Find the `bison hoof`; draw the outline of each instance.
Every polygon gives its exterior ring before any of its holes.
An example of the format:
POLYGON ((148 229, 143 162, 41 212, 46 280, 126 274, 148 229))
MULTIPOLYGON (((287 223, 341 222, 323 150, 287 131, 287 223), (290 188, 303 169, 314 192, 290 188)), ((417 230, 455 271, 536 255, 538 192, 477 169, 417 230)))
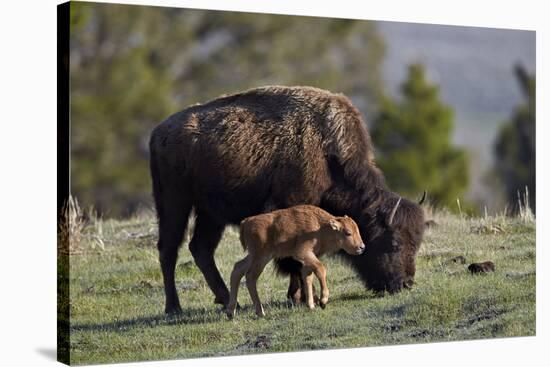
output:
POLYGON ((175 306, 166 306, 165 310, 165 314, 168 315, 174 315, 181 314, 182 312, 181 306, 177 305, 175 306))
POLYGON ((320 307, 323 309, 325 309, 327 304, 326 302, 320 302, 320 307))
MULTIPOLYGON (((240 310, 242 309, 239 303, 237 301, 236 306, 233 307, 234 310, 240 310)), ((225 306, 224 305, 224 309, 226 310, 227 313, 231 308, 231 306, 229 305, 225 306)))
POLYGON ((287 293, 287 297, 293 305, 297 305, 301 303, 301 294, 300 290, 299 290, 294 293, 287 293))
POLYGON ((236 311, 237 305, 237 303, 229 303, 225 309, 228 316, 234 316, 236 311))
POLYGON ((215 297, 214 302, 214 304, 218 304, 225 305, 228 303, 228 300, 226 300, 225 303, 223 299, 219 297, 215 297))

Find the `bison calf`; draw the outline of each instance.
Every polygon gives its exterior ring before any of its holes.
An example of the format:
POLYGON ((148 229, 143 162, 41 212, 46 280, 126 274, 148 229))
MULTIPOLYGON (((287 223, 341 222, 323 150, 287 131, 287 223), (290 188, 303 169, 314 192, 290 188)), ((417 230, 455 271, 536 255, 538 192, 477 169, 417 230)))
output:
POLYGON ((319 279, 321 287, 321 297, 320 304, 323 308, 328 301, 329 293, 326 282, 326 270, 323 264, 318 259, 322 254, 335 252, 341 249, 352 255, 362 254, 365 248, 356 223, 350 217, 335 217, 318 207, 307 205, 299 205, 293 207, 251 217, 244 219, 240 225, 240 238, 243 248, 248 251, 248 256, 236 263, 231 275, 230 286, 230 298, 227 312, 229 317, 234 317, 239 285, 241 278, 246 274, 246 283, 258 316, 264 316, 264 311, 257 292, 257 280, 265 267, 272 259, 291 257, 302 263, 302 276, 305 286, 306 301, 310 309, 315 308, 312 291, 313 273, 319 279))

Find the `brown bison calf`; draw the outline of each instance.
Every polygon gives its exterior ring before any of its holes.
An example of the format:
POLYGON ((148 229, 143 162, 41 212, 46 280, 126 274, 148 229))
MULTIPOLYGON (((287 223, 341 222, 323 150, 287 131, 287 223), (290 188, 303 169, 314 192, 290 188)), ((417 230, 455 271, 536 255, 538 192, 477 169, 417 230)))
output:
POLYGON ((365 248, 356 223, 349 217, 334 217, 327 212, 317 207, 308 205, 299 205, 293 207, 251 217, 244 219, 240 225, 240 238, 243 248, 248 251, 248 255, 243 259, 235 264, 230 281, 230 298, 227 312, 229 317, 234 317, 239 285, 241 278, 246 274, 246 283, 258 316, 264 316, 264 311, 259 298, 256 286, 258 278, 267 264, 273 259, 291 257, 303 264, 301 273, 305 286, 305 292, 308 308, 315 308, 312 289, 313 273, 318 278, 321 286, 321 295, 320 304, 323 309, 328 301, 329 293, 326 281, 326 268, 317 258, 326 253, 332 253, 342 249, 352 255, 361 255, 365 248))

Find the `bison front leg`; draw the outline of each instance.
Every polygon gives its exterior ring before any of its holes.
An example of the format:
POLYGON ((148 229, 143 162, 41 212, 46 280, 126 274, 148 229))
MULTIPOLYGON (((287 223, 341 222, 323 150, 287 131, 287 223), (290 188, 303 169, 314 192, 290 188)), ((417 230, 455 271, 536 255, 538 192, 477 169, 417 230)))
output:
POLYGON ((229 302, 229 291, 223 280, 215 263, 214 258, 214 254, 217 246, 221 238, 224 229, 224 225, 218 225, 205 215, 200 212, 197 216, 194 232, 189 247, 196 264, 201 271, 209 287, 215 295, 214 302, 227 306, 229 302))
POLYGON ((287 294, 287 296, 291 301, 294 304, 298 304, 301 302, 302 298, 302 290, 303 288, 301 284, 301 274, 296 274, 292 273, 291 275, 290 273, 290 282, 287 294))

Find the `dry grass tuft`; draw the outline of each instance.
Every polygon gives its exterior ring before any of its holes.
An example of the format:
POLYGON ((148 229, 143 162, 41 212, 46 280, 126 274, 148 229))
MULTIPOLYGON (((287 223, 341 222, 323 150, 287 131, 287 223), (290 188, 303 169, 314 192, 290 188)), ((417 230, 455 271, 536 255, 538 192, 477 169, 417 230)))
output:
POLYGON ((505 230, 503 226, 492 222, 490 221, 484 221, 484 222, 477 225, 472 226, 471 229, 471 233, 480 234, 496 234, 500 233, 505 232, 505 230))
POLYGON ((82 215, 82 211, 80 207, 77 199, 69 195, 69 197, 63 208, 58 221, 58 252, 71 254, 81 252, 80 245, 82 237, 82 232, 85 225, 84 219, 82 215))
POLYGON ((535 217, 529 203, 529 193, 527 185, 523 193, 517 192, 518 198, 519 212, 518 217, 525 223, 531 223, 535 222, 535 217))

